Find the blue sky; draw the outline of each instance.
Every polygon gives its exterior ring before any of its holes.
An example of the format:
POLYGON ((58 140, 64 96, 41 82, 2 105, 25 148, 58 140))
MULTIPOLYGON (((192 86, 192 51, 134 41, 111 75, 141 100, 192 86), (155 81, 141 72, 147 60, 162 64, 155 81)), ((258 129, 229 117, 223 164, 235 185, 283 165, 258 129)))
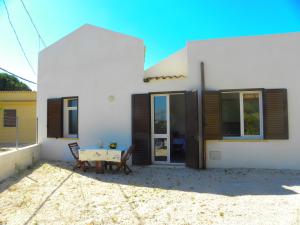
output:
MULTIPOLYGON (((138 37, 144 39, 147 50, 145 68, 151 66, 179 49, 184 47, 187 41, 204 39, 266 34, 273 34, 300 31, 300 0, 185 0, 179 1, 171 0, 53 0, 23 0, 48 46, 84 24, 88 23, 138 37)), ((13 33, 9 25, 2 0, 0 0, 0 66, 27 78, 36 81, 37 77, 31 70, 23 56, 13 33)), ((37 71, 38 52, 43 48, 39 44, 38 38, 19 0, 6 0, 7 5, 13 22, 31 62, 37 71)))

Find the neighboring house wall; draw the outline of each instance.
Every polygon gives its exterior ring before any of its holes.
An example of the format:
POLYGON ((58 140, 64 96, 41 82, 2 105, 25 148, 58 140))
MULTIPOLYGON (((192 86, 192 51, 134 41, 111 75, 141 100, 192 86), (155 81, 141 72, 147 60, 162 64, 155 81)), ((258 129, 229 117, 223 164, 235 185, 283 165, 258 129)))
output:
POLYGON ((189 42, 188 47, 188 66, 189 75, 196 74, 200 74, 200 67, 199 65, 202 60, 205 64, 205 79, 206 89, 211 90, 252 88, 287 88, 288 97, 289 140, 233 140, 207 141, 207 164, 209 168, 222 167, 222 168, 239 167, 272 168, 277 168, 300 169, 300 140, 299 136, 300 132, 300 120, 299 115, 300 107, 298 96, 300 96, 299 82, 300 66, 299 68, 300 48, 300 33, 291 33, 288 34, 227 39, 189 42), (212 159, 213 151, 221 152, 221 160, 215 160, 212 159))
POLYGON ((4 127, 4 110, 9 109, 16 110, 16 115, 18 119, 18 135, 19 143, 24 143, 31 144, 36 142, 36 130, 37 126, 36 119, 36 92, 24 91, 2 91, 0 94, 0 143, 16 143, 16 127, 4 127))

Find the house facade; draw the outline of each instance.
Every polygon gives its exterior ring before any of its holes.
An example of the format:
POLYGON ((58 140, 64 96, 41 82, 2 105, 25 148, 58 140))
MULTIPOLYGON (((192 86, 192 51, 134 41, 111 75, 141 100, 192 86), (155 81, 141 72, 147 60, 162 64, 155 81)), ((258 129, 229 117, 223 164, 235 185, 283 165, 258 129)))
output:
POLYGON ((6 144, 15 144, 17 139, 18 139, 19 144, 31 144, 36 143, 37 138, 36 137, 37 133, 36 132, 37 123, 36 118, 36 92, 32 91, 0 91, 0 144, 6 146, 6 144))
POLYGON ((67 144, 76 140, 81 146, 95 145, 100 140, 107 144, 115 142, 121 145, 135 145, 135 151, 132 158, 132 163, 141 165, 158 164, 182 164, 194 168, 231 168, 235 167, 300 169, 300 141, 297 137, 299 120, 296 115, 299 107, 297 81, 299 72, 298 61, 300 57, 300 33, 262 36, 187 42, 187 46, 144 72, 145 49, 143 40, 89 25, 85 25, 42 51, 39 56, 38 87, 38 129, 43 158, 57 160, 71 160, 67 144))

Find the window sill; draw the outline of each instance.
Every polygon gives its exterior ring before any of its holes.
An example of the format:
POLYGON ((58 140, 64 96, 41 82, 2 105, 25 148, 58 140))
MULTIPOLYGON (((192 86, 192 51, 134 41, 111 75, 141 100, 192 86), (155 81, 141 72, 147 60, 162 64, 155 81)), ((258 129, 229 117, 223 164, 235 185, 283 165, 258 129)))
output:
POLYGON ((260 139, 224 139, 220 141, 224 142, 267 142, 270 140, 260 139))
POLYGON ((79 140, 79 138, 75 137, 63 137, 65 138, 60 138, 58 139, 69 140, 79 140))
POLYGON ((223 139, 230 139, 245 140, 252 140, 263 139, 263 135, 247 135, 243 136, 223 136, 223 139))
POLYGON ((76 138, 74 137, 75 138, 69 137, 55 138, 53 138, 47 137, 50 139, 54 139, 63 140, 79 140, 79 138, 76 138))
POLYGON ((261 136, 256 136, 252 137, 223 137, 222 141, 227 142, 264 142, 268 141, 266 140, 261 136))

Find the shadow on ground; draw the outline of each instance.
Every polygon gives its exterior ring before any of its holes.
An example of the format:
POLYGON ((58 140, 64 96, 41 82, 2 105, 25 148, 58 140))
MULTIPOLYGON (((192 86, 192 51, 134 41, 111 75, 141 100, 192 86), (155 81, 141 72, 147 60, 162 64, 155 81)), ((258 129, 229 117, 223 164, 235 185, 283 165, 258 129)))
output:
MULTIPOLYGON (((0 183, 0 193, 25 178, 37 183, 41 182, 38 180, 34 180, 34 172, 45 165, 51 168, 58 168, 55 172, 64 171, 58 182, 54 185, 52 190, 47 194, 26 220, 24 224, 29 224, 44 206, 66 183, 71 181, 74 174, 79 175, 79 178, 88 178, 80 181, 88 184, 79 186, 77 190, 75 185, 71 191, 80 191, 80 188, 93 188, 89 179, 95 181, 113 184, 117 184, 116 188, 120 189, 124 197, 128 198, 125 192, 128 188, 122 188, 122 185, 127 185, 131 188, 136 188, 140 187, 153 189, 172 190, 176 191, 212 194, 231 197, 250 195, 291 195, 300 193, 300 171, 283 170, 247 169, 219 169, 197 170, 182 167, 178 168, 145 166, 145 167, 136 166, 132 167, 133 172, 129 176, 121 172, 113 174, 110 170, 103 174, 96 174, 93 168, 86 172, 72 170, 74 164, 63 162, 39 162, 38 164, 21 172, 12 177, 5 180, 0 183)), ((48 171, 46 175, 50 177, 52 173, 48 171)), ((134 207, 129 204, 135 213, 134 207)), ((169 192, 170 196, 173 193, 169 192)), ((43 169, 38 172, 41 173, 43 169)))
MULTIPOLYGON (((106 170, 104 174, 96 174, 93 167, 86 172, 78 171, 74 171, 83 176, 99 181, 124 185, 131 185, 139 187, 156 188, 168 190, 177 190, 187 192, 208 193, 229 196, 254 195, 288 195, 299 194, 289 187, 300 186, 300 171, 286 170, 251 169, 216 169, 198 170, 186 168, 179 168, 144 166, 135 166, 131 167, 133 171, 129 176, 121 172, 115 173, 106 170)), ((36 169, 43 165, 43 161, 31 167, 1 182, 0 183, 0 193, 7 189, 14 184, 25 178, 31 179, 30 174, 36 169)), ((53 166, 68 170, 72 172, 73 163, 59 162, 46 162, 53 166)))
MULTIPOLYGON (((82 175, 99 181, 124 185, 130 185, 142 187, 163 189, 170 190, 177 190, 187 192, 209 193, 227 196, 256 195, 284 195, 299 194, 289 187, 300 186, 300 171, 286 170, 251 169, 218 169, 198 170, 186 168, 174 168, 154 167, 150 166, 140 167, 136 166, 132 167, 133 173, 126 175, 124 173, 120 172, 114 174, 110 171, 106 171, 105 174, 96 174, 93 168, 87 172, 75 171, 82 175)), ((72 171, 72 164, 59 162, 51 162, 52 165, 72 171)))

